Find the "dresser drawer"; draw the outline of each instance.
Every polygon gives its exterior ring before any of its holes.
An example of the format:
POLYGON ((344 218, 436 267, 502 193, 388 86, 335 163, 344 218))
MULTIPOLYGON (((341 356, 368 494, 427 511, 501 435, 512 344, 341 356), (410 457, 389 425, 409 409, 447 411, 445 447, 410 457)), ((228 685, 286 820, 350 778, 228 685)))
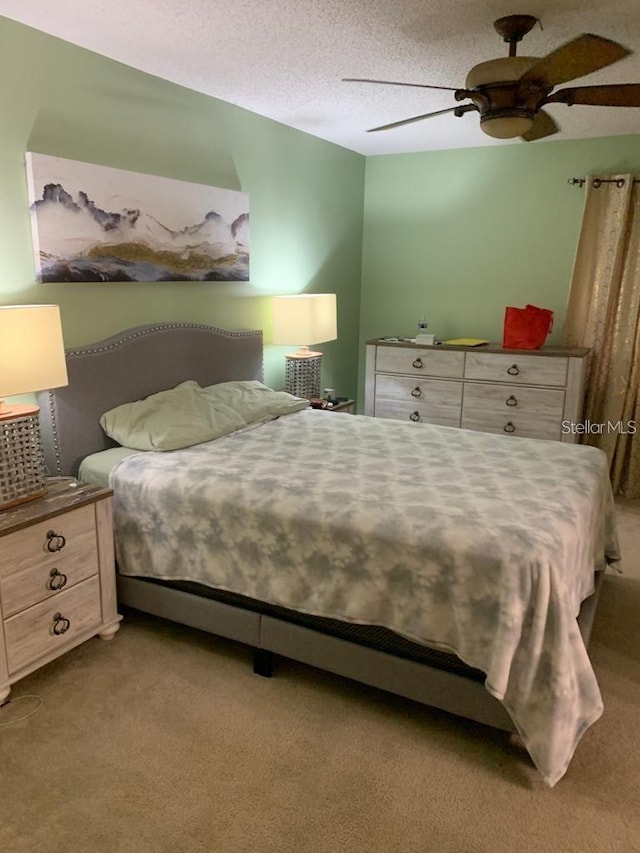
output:
POLYGON ((2 539, 3 558, 0 564, 0 579, 4 580, 11 575, 29 569, 34 570, 39 567, 52 567, 69 563, 77 565, 89 560, 95 560, 96 548, 95 510, 91 504, 12 533, 2 539))
POLYGON ((564 387, 567 381, 568 359, 563 357, 552 357, 514 354, 466 352, 465 379, 506 382, 529 385, 540 385, 564 387))
POLYGON ((530 438, 560 440, 561 425, 556 417, 508 412, 504 413, 464 407, 461 426, 466 429, 482 431, 502 435, 530 438))
POLYGON ((431 348, 385 347, 377 347, 376 358, 376 371, 383 373, 393 373, 452 378, 462 378, 464 369, 464 352, 443 351, 431 348))
POLYGON ((4 621, 5 642, 9 673, 14 673, 24 666, 64 645, 75 637, 101 624, 100 582, 97 576, 85 581, 51 599, 36 605, 4 621))
POLYGON ((460 415, 462 399, 462 383, 435 379, 430 380, 396 376, 378 375, 376 379, 376 390, 374 406, 374 416, 408 421, 425 422, 456 427, 460 426, 460 415))
POLYGON ((511 417, 517 415, 550 418, 558 422, 562 420, 564 407, 565 391, 560 389, 540 388, 512 385, 473 383, 465 383, 464 394, 463 415, 475 412, 490 412, 511 417))

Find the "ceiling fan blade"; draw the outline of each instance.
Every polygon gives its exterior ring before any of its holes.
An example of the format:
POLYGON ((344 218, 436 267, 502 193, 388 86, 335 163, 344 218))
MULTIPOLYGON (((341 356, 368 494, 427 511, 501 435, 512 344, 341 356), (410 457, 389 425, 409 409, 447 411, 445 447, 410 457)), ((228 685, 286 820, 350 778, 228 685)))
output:
POLYGON ((597 86, 565 88, 550 95, 545 99, 545 103, 561 102, 569 105, 578 104, 623 107, 640 107, 640 84, 612 84, 597 86))
POLYGON ((362 78, 342 78, 342 82, 359 82, 379 84, 413 87, 433 89, 452 91, 457 91, 456 87, 435 86, 437 85, 420 84, 401 82, 381 80, 362 78))
POLYGON ((519 79, 524 82, 543 79, 551 86, 556 86, 598 70, 612 64, 628 55, 632 52, 617 43, 593 34, 582 34, 541 59, 519 79))
POLYGON ((554 134, 558 132, 559 128, 557 124, 550 114, 543 110, 539 110, 535 117, 533 127, 520 137, 526 141, 536 141, 540 139, 554 134))
POLYGON ((433 112, 398 121, 373 128, 368 129, 367 132, 376 132, 395 128, 436 116, 452 112, 459 116, 466 112, 473 111, 477 111, 475 104, 469 104, 433 112))

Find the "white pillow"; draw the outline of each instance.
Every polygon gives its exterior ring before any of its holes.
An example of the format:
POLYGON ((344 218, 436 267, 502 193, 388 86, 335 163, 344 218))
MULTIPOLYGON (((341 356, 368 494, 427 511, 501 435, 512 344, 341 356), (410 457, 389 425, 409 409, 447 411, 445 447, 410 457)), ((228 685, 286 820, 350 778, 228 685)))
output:
POLYGON ((309 401, 292 395, 283 391, 276 391, 258 381, 232 381, 220 383, 202 389, 203 393, 217 406, 223 406, 231 409, 248 424, 266 420, 299 411, 309 406, 309 401))
POLYGON ((99 421, 104 431, 120 445, 138 450, 166 451, 184 448, 220 437, 247 425, 242 417, 232 409, 210 398, 195 381, 186 381, 171 389, 154 394, 142 400, 123 404, 103 414, 99 421))

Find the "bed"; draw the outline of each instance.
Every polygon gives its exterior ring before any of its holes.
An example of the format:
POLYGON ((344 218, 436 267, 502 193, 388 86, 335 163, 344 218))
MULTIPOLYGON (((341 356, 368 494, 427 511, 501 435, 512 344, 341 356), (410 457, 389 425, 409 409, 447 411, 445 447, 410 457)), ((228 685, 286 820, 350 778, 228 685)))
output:
MULTIPOLYGON (((389 421, 306 409, 198 446, 168 453, 128 454, 111 470, 119 560, 118 595, 122 604, 244 643, 254 650, 254 671, 270 676, 274 654, 291 658, 501 729, 518 732, 546 783, 553 786, 564 773, 582 734, 603 712, 599 689, 586 652, 605 566, 618 558, 612 499, 603 455, 591 448, 389 421), (186 505, 176 509, 175 495, 187 495, 186 505)), ((40 395, 41 420, 47 464, 52 475, 76 475, 82 460, 118 448, 98 424, 103 412, 191 380, 202 386, 263 379, 262 335, 257 331, 230 332, 199 324, 169 323, 137 328, 67 353, 69 386, 40 395)))

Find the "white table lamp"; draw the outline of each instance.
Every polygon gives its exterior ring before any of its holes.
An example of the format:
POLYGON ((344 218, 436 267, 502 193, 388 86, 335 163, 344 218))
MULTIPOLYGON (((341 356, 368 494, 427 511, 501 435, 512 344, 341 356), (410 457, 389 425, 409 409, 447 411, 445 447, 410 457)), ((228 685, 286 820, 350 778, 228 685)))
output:
POLYGON ((68 383, 59 307, 55 305, 19 305, 15 306, 0 306, 0 510, 35 499, 46 493, 46 479, 38 416, 39 408, 35 405, 7 405, 2 397, 24 394, 64 386, 68 383))
POLYGON ((300 348, 295 352, 285 356, 286 362, 285 391, 303 398, 320 398, 321 364, 322 352, 309 350, 309 346, 337 339, 337 314, 335 294, 299 294, 273 297, 273 332, 272 343, 280 345, 296 344, 300 348))

